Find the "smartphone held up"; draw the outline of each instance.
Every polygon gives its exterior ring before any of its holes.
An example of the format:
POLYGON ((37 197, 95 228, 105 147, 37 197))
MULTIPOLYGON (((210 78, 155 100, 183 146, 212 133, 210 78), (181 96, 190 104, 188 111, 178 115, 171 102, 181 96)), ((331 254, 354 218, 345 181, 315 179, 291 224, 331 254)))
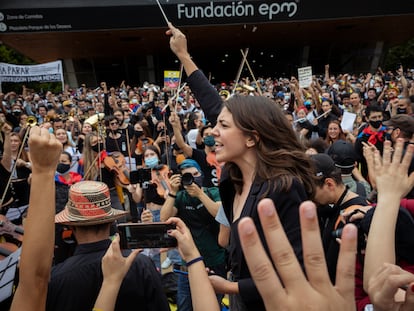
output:
POLYGON ((117 225, 120 238, 120 245, 122 249, 129 249, 152 248, 162 248, 177 247, 177 240, 173 237, 168 234, 168 230, 175 229, 175 224, 167 224, 163 222, 157 222, 155 223, 121 223, 117 225))

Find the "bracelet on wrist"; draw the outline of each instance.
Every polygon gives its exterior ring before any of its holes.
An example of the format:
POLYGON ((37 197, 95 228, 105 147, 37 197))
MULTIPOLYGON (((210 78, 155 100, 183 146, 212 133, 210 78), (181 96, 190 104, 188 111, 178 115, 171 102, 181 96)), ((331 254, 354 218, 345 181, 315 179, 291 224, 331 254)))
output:
POLYGON ((169 192, 168 195, 170 197, 175 199, 176 197, 177 199, 177 196, 169 192))
POLYGON ((197 257, 185 263, 187 264, 184 264, 188 267, 194 264, 195 263, 196 263, 203 260, 203 256, 198 256, 200 257, 197 257))

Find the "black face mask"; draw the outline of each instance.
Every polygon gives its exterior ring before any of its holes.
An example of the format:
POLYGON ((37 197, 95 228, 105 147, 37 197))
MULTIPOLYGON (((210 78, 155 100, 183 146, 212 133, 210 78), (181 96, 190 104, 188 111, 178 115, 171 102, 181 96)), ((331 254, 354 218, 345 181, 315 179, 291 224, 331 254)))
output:
POLYGON ((70 170, 70 164, 59 163, 57 166, 57 167, 56 171, 60 174, 64 175, 65 174, 70 170))
POLYGON ((375 121, 369 121, 369 123, 372 127, 376 129, 380 128, 382 124, 382 120, 379 120, 375 121))
POLYGON ((104 145, 103 143, 99 143, 91 147, 91 148, 93 151, 98 153, 99 152, 103 150, 104 149, 104 145))
POLYGON ((406 108, 397 108, 397 114, 406 114, 407 110, 406 108))
POLYGON ((138 137, 138 138, 142 136, 144 132, 142 131, 136 131, 134 132, 136 137, 138 137))

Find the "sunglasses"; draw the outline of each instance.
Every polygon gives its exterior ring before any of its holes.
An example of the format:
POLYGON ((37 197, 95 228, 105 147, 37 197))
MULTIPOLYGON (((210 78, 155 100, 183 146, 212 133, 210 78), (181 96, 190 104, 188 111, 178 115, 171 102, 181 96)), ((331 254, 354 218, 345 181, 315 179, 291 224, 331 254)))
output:
POLYGON ((118 122, 110 122, 110 125, 118 125, 118 122))

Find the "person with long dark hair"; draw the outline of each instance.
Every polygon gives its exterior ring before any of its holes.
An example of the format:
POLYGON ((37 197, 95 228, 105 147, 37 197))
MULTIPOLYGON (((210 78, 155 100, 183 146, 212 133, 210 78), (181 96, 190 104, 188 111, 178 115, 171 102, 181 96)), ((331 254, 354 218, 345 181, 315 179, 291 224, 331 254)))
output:
POLYGON ((257 206, 262 199, 269 198, 273 201, 290 243, 300 263, 303 263, 299 217, 299 205, 310 197, 314 190, 313 166, 283 113, 281 109, 266 97, 252 96, 234 96, 223 102, 193 61, 188 53, 185 35, 169 23, 170 47, 182 63, 188 77, 187 81, 204 112, 207 119, 217 123, 211 132, 214 138, 217 162, 225 163, 221 177, 219 186, 223 207, 230 224, 229 259, 232 277, 232 281, 216 276, 209 277, 217 293, 231 294, 231 310, 266 310, 252 278, 242 251, 237 226, 242 217, 251 217, 257 227, 260 238, 269 256, 269 250, 264 237, 264 232, 258 217, 257 206))

